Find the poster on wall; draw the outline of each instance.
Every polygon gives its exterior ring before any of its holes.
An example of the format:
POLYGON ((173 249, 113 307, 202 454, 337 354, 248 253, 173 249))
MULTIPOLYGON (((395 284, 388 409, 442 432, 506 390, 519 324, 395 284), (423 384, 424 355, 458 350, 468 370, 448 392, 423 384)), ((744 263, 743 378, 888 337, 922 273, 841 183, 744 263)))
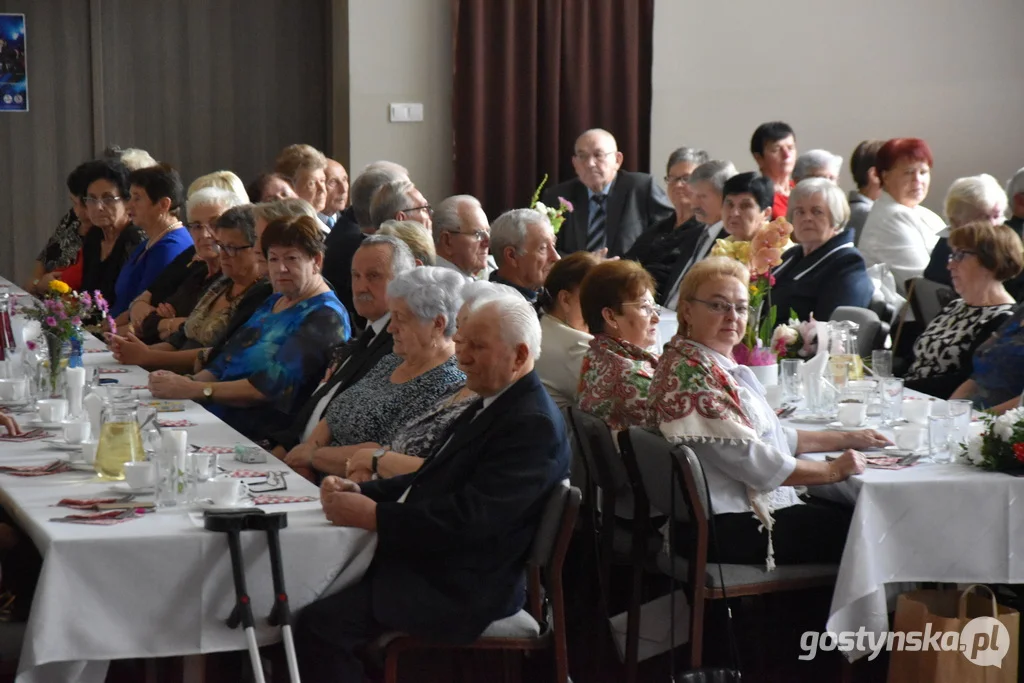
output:
POLYGON ((0 111, 28 111, 27 65, 25 27, 25 16, 21 14, 0 14, 0 111))

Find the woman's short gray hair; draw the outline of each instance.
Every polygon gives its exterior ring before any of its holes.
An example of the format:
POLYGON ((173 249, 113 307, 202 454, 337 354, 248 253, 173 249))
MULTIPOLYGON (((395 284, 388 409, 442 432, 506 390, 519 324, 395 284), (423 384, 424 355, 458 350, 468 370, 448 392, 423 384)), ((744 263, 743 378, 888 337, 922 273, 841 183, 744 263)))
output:
POLYGON ((396 220, 388 220, 383 222, 376 234, 387 235, 392 235, 402 240, 412 251, 414 257, 423 265, 432 266, 436 264, 436 251, 432 237, 422 224, 409 220, 402 221, 396 220))
POLYGON ((490 232, 490 252, 494 256, 497 266, 501 267, 504 262, 504 251, 506 247, 511 246, 515 248, 517 254, 522 254, 527 236, 528 225, 538 224, 553 233, 553 229, 547 216, 537 210, 525 208, 521 208, 508 211, 499 216, 491 225, 490 232))
POLYGON ((711 160, 702 164, 694 170, 690 177, 689 184, 693 185, 699 182, 706 181, 710 183, 720 195, 723 192, 724 186, 727 181, 737 174, 737 170, 733 163, 729 161, 717 160, 711 160))
POLYGON ((1008 204, 1007 194, 994 177, 988 174, 981 174, 976 176, 958 178, 951 185, 946 195, 944 209, 947 220, 952 227, 957 227, 976 220, 986 220, 1001 224, 1004 219, 1008 204))
POLYGON ((842 171, 843 158, 823 149, 812 149, 801 154, 797 157, 792 174, 793 181, 798 183, 802 180, 815 176, 815 172, 822 168, 828 171, 837 179, 842 171))
POLYGON ((666 168, 667 174, 673 166, 680 163, 690 163, 699 166, 705 163, 709 160, 709 156, 706 151, 684 146, 676 149, 669 155, 666 168))
POLYGON ((404 241, 393 235, 374 234, 365 237, 358 247, 360 249, 382 245, 391 247, 391 273, 392 279, 417 267, 415 262, 415 258, 410 248, 404 241))
POLYGON ((456 328, 456 316, 462 304, 462 290, 466 280, 460 273, 448 268, 425 266, 412 269, 394 278, 387 287, 387 297, 402 299, 422 322, 429 322, 441 315, 445 321, 444 336, 449 338, 454 335, 456 328))
POLYGON ((1020 168, 1008 181, 1006 187, 1006 193, 1011 203, 1015 196, 1024 192, 1024 168, 1020 168))
POLYGON ((509 287, 490 282, 491 288, 474 291, 475 297, 470 303, 470 314, 475 314, 493 306, 497 312, 498 323, 502 339, 510 346, 514 347, 519 344, 525 344, 531 357, 535 360, 539 358, 541 353, 541 340, 542 334, 538 316, 533 306, 519 293, 509 287))
POLYGON ((792 224, 794 206, 797 202, 818 194, 823 195, 830 214, 830 220, 833 227, 840 231, 845 228, 850 218, 850 207, 844 192, 833 182, 825 178, 812 177, 800 181, 791 191, 787 213, 787 220, 792 224))
POLYGON ((248 204, 247 198, 239 196, 235 193, 218 187, 207 187, 197 191, 189 197, 186 203, 186 215, 190 221, 194 209, 201 206, 216 206, 223 211, 233 207, 248 204))

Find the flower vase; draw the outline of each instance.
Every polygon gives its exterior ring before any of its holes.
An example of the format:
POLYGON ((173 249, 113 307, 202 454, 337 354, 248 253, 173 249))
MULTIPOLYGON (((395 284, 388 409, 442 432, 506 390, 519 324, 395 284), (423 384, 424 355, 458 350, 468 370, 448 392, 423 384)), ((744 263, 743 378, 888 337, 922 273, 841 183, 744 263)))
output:
POLYGON ((54 398, 63 396, 63 371, 67 366, 70 347, 67 341, 50 332, 44 332, 47 355, 45 370, 47 374, 49 395, 54 398))
POLYGON ((778 384, 778 363, 769 365, 749 366, 750 369, 761 384, 766 387, 773 386, 778 384))

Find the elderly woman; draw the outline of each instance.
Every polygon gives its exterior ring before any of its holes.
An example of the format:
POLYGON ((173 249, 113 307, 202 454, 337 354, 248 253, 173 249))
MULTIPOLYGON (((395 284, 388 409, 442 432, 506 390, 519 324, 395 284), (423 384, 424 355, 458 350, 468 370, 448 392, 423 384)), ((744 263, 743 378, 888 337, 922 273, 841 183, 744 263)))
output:
POLYGON ((115 286, 117 301, 111 305, 111 314, 118 324, 127 324, 129 320, 128 306, 152 284, 161 273, 185 250, 194 246, 190 234, 179 219, 179 214, 185 199, 182 181, 177 171, 165 164, 132 171, 129 177, 130 193, 128 212, 131 220, 144 231, 147 240, 133 251, 119 274, 115 286))
POLYGON ((793 183, 797 184, 801 181, 810 178, 824 178, 836 184, 842 168, 843 158, 823 149, 814 149, 800 154, 795 161, 792 176, 793 183))
POLYGON ((668 197, 676 212, 659 222, 651 229, 644 232, 627 252, 625 258, 638 261, 648 269, 650 263, 660 263, 667 253, 677 248, 687 230, 700 227, 701 223, 695 214, 694 197, 690 182, 691 176, 696 169, 710 159, 705 151, 687 147, 681 147, 672 152, 668 160, 665 180, 668 197))
POLYGON ((582 364, 576 400, 580 409, 602 418, 614 431, 643 424, 649 385, 659 358, 648 349, 656 344, 660 309, 654 302, 654 280, 638 263, 625 260, 603 262, 594 266, 582 281, 580 292, 580 302, 583 319, 594 336, 582 364))
POLYGON ((722 211, 721 218, 725 229, 729 236, 727 240, 733 242, 750 242, 770 219, 772 212, 774 192, 772 181, 767 178, 751 172, 736 174, 727 180, 723 187, 722 211))
POLYGON ((905 377, 907 387, 944 399, 948 397, 971 376, 973 369, 972 357, 977 348, 991 336, 1011 314, 1014 302, 1002 282, 1019 274, 1024 266, 1024 248, 1019 237, 1007 226, 980 221, 960 226, 949 237, 950 254, 947 266, 954 286, 960 297, 949 304, 931 321, 914 345, 914 360, 905 377))
POLYGON ((392 442, 397 429, 463 387, 466 377, 457 367, 453 338, 465 277, 449 269, 423 266, 402 274, 388 285, 388 306, 391 316, 388 329, 394 340, 393 353, 384 357, 357 383, 335 397, 310 437, 287 453, 285 462, 295 468, 345 476, 350 459, 361 449, 378 447, 392 442))
POLYGON ((278 173, 263 173, 246 187, 247 192, 250 202, 254 204, 296 197, 297 196, 287 178, 278 173))
POLYGON ((243 182, 233 171, 222 170, 206 174, 195 179, 189 186, 186 193, 187 198, 191 198, 195 194, 203 189, 214 188, 229 192, 239 198, 239 203, 244 203, 247 196, 247 191, 243 182))
POLYGON ((275 292, 225 344, 222 352, 205 369, 191 377, 182 377, 168 371, 157 371, 150 375, 149 388, 155 398, 190 399, 202 402, 211 412, 253 440, 262 440, 265 435, 286 425, 294 411, 306 401, 320 379, 329 360, 330 348, 351 337, 347 312, 320 275, 324 246, 316 219, 303 216, 297 219, 276 221, 268 226, 262 236, 261 244, 275 292))
POLYGON ((296 195, 310 203, 317 212, 323 212, 326 204, 326 158, 323 153, 307 144, 297 144, 288 146, 282 150, 275 161, 275 171, 289 181, 296 195))
POLYGON ((208 186, 189 197, 186 203, 187 226, 194 245, 181 253, 147 289, 133 301, 128 310, 134 333, 142 341, 150 345, 169 338, 185 321, 206 289, 221 276, 220 255, 214 232, 214 224, 226 210, 242 204, 243 200, 230 191, 208 186))
POLYGON ((84 236, 91 230, 92 224, 89 219, 85 198, 87 191, 86 164, 81 164, 70 173, 66 180, 71 208, 64 216, 38 256, 30 280, 23 288, 30 293, 38 295, 46 291, 51 280, 59 279, 65 282, 74 290, 82 290, 83 262, 82 253, 84 236))
MULTIPOLYGON (((141 229, 132 224, 126 206, 129 193, 128 168, 118 161, 98 160, 86 164, 83 173, 87 189, 84 202, 88 210, 89 220, 94 227, 83 239, 83 259, 82 291, 92 291, 99 290, 112 307, 117 300, 116 283, 120 273, 129 256, 143 240, 144 234, 141 229)), ((126 307, 130 300, 122 304, 126 307)))
POLYGON ((540 323, 542 332, 541 354, 535 363, 535 370, 549 394, 559 408, 575 404, 583 361, 593 339, 584 320, 580 302, 580 290, 583 280, 601 260, 589 252, 576 252, 559 261, 552 266, 538 300, 541 313, 540 323))
POLYGON ((898 291, 903 292, 907 280, 921 276, 928 263, 931 252, 938 240, 939 233, 945 226, 940 217, 921 205, 928 193, 933 163, 932 152, 923 140, 912 138, 889 139, 878 151, 875 167, 882 183, 882 192, 872 207, 864 226, 858 245, 868 267, 883 263, 887 264, 893 273, 898 291))
POLYGON ((798 454, 881 447, 889 443, 883 436, 871 430, 845 432, 785 430, 764 397, 765 391, 748 367, 736 364, 731 353, 744 334, 749 306, 749 270, 732 259, 712 257, 693 267, 682 284, 678 314, 679 331, 666 346, 648 394, 646 422, 674 443, 689 443, 699 451, 707 479, 718 544, 709 551, 709 561, 752 564, 767 560, 768 570, 778 564, 839 562, 845 543, 851 512, 836 506, 802 501, 793 487, 834 483, 863 472, 866 463, 861 452, 846 450, 831 463, 795 459, 798 454))
POLYGON ((431 233, 425 230, 422 224, 409 220, 389 220, 384 222, 378 230, 376 234, 391 235, 402 240, 410 249, 414 256, 417 266, 434 266, 436 262, 436 250, 431 233))
POLYGON ((998 224, 1003 222, 1009 202, 1006 193, 995 178, 987 174, 961 178, 952 183, 945 198, 944 211, 949 224, 948 228, 939 233, 939 239, 932 251, 929 263, 924 272, 924 277, 931 281, 952 286, 950 272, 946 267, 951 253, 949 238, 959 227, 971 222, 982 221, 998 224))
MULTIPOLYGON (((231 208, 217 219, 215 226, 216 237, 211 238, 216 266, 217 279, 203 294, 188 317, 179 321, 176 328, 160 343, 148 345, 131 333, 124 336, 112 336, 111 347, 118 361, 152 370, 162 369, 188 373, 193 368, 200 349, 210 347, 223 333, 243 298, 263 277, 253 248, 255 237, 254 219, 250 206, 231 208)), ((201 246, 201 253, 206 253, 206 246, 201 246)))
POLYGON ((845 227, 849 217, 849 206, 842 190, 832 181, 822 178, 811 178, 799 182, 790 193, 787 218, 793 226, 795 246, 783 253, 782 263, 772 271, 776 281, 771 290, 771 303, 786 317, 792 309, 801 320, 809 320, 812 315, 818 320, 827 321, 838 306, 868 307, 872 298, 874 287, 867 274, 864 259, 849 240, 845 227))

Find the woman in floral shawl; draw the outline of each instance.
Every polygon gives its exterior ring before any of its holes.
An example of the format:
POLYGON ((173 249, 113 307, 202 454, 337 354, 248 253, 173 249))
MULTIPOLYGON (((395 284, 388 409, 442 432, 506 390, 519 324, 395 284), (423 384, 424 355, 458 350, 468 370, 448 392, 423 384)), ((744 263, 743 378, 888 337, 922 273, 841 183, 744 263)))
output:
POLYGON ((581 283, 580 302, 583 317, 593 337, 582 364, 577 400, 580 409, 603 419, 613 431, 644 424, 647 408, 648 389, 659 359, 648 348, 656 344, 659 309, 654 302, 654 279, 638 262, 625 260, 605 261, 593 267, 581 283))
POLYGON ((769 571, 778 563, 786 564, 838 562, 842 554, 851 511, 831 504, 802 499, 794 487, 835 483, 864 471, 865 457, 854 449, 885 446, 889 440, 871 429, 852 432, 799 431, 782 427, 764 397, 764 390, 748 367, 736 364, 731 353, 744 334, 748 312, 748 269, 730 258, 712 257, 694 266, 681 284, 678 313, 679 333, 668 343, 650 387, 646 421, 674 443, 687 442, 700 457, 707 477, 714 523, 718 538, 718 554, 709 553, 709 560, 752 565, 766 560, 769 571), (794 458, 799 453, 844 451, 835 461, 823 462, 794 458))

